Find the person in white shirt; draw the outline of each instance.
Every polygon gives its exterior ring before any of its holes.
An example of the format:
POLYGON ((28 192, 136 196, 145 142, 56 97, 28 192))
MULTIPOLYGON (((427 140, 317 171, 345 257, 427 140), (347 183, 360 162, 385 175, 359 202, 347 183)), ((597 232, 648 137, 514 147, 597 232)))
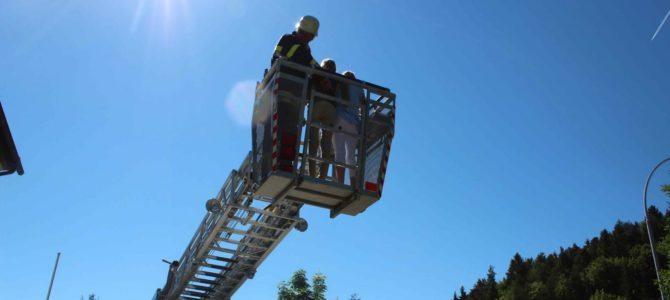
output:
MULTIPOLYGON (((342 99, 348 102, 345 104, 338 104, 336 108, 335 129, 332 139, 335 155, 335 162, 350 165, 356 165, 356 151, 359 141, 357 137, 360 126, 360 109, 365 101, 365 96, 362 88, 351 84, 343 84, 341 89, 342 93, 342 99)), ((340 166, 335 166, 335 179, 340 183, 344 183, 345 168, 340 166)), ((350 168, 350 184, 355 190, 357 187, 357 179, 356 169, 350 168)), ((344 71, 343 76, 350 79, 356 79, 354 73, 350 71, 344 71)))

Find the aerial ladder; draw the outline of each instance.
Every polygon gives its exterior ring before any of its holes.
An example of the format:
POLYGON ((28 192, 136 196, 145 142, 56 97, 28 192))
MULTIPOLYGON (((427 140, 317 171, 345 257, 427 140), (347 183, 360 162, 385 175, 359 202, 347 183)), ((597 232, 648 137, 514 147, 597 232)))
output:
POLYGON ((395 95, 389 89, 367 82, 353 79, 280 59, 266 72, 262 81, 257 84, 252 123, 252 149, 238 169, 232 171, 215 198, 206 201, 207 212, 180 259, 170 263, 166 284, 155 292, 153 300, 196 299, 230 299, 247 279, 252 279, 259 266, 294 227, 303 233, 308 227, 307 221, 299 216, 302 205, 312 205, 330 210, 331 219, 342 214, 356 216, 381 198, 385 174, 394 133, 395 113, 395 95), (357 142, 355 163, 351 165, 309 151, 310 139, 314 130, 345 134, 355 137, 357 142), (323 124, 313 119, 315 101, 326 101, 334 106, 354 103, 359 113, 358 133, 344 132, 330 124, 323 124), (324 164, 344 168, 350 176, 343 183, 322 174, 317 175, 313 166, 324 164), (340 90, 355 91, 336 95, 320 92, 316 83, 317 79, 335 82, 340 90))

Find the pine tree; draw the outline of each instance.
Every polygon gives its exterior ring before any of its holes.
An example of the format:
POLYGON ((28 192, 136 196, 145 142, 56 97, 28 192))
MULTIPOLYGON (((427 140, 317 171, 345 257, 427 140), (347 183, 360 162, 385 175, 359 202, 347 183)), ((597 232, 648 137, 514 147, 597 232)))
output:
POLYGON ((489 266, 486 279, 485 284, 486 293, 485 294, 487 299, 495 300, 499 298, 498 293, 498 286, 495 277, 496 274, 494 270, 493 266, 489 266))
POLYGON ((460 292, 460 294, 459 299, 462 300, 467 300, 468 298, 467 293, 466 293, 464 288, 462 285, 459 292, 460 292))

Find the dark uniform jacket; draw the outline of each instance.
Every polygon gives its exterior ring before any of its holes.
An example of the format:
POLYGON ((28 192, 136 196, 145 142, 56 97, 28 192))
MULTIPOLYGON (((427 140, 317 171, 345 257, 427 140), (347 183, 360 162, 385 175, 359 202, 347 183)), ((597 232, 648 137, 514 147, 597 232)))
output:
POLYGON ((318 66, 318 62, 312 57, 310 46, 303 43, 297 38, 297 34, 295 31, 290 34, 286 34, 281 37, 275 48, 271 61, 271 65, 280 57, 284 57, 293 62, 307 66, 318 66))

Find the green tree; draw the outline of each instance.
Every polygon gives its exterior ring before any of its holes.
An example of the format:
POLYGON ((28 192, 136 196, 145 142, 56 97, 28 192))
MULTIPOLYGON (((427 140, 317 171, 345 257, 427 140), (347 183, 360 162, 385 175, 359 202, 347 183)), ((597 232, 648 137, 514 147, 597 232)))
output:
POLYGON ((617 288, 620 284, 621 273, 624 266, 623 258, 617 257, 617 258, 601 256, 593 261, 586 269, 584 273, 584 278, 588 285, 590 287, 594 290, 601 289, 607 292, 612 292, 617 290, 617 288))
POLYGON ((311 299, 316 300, 326 300, 325 293, 327 289, 326 282, 325 283, 326 278, 324 274, 316 273, 312 278, 312 286, 311 299))
MULTIPOLYGON (((657 246, 659 254, 665 258, 670 257, 670 235, 666 234, 670 231, 670 218, 666 211, 665 222, 666 220, 664 229, 665 237, 661 239, 657 246)), ((660 285, 665 295, 670 295, 670 264, 666 264, 666 268, 662 268, 660 273, 661 281, 656 284, 660 285)), ((661 186, 661 191, 665 193, 670 197, 670 184, 666 184, 661 186)), ((656 229, 652 229, 657 236, 659 233, 656 229)), ((652 219, 652 217, 649 218, 652 219)))
POLYGON ((459 298, 454 292, 453 299, 462 300, 466 300, 470 299, 477 300, 495 300, 499 299, 498 292, 498 285, 495 278, 496 273, 495 272, 493 266, 489 266, 486 278, 479 279, 467 295, 462 287, 461 290, 461 295, 459 298))
POLYGON ((542 300, 547 299, 549 298, 548 291, 544 282, 540 281, 535 281, 531 283, 530 282, 529 291, 529 298, 533 300, 542 300))
MULTIPOLYGON (((512 257, 505 277, 499 282, 495 282, 495 273, 491 267, 486 277, 477 281, 468 294, 462 289, 453 295, 453 300, 492 299, 510 300, 539 299, 547 300, 580 299, 605 300, 632 299, 655 299, 659 297, 658 284, 663 287, 665 294, 670 295, 670 209, 663 213, 652 205, 648 211, 648 220, 653 232, 658 246, 660 263, 663 267, 660 283, 657 283, 648 238, 647 228, 645 222, 616 222, 612 231, 602 230, 597 237, 586 240, 582 248, 574 244, 566 249, 561 247, 559 252, 548 254, 540 253, 534 258, 524 258, 518 253, 512 257)), ((670 185, 663 185, 661 190, 670 197, 670 185)))
POLYGON ((465 290, 463 286, 461 286, 459 291, 460 295, 458 299, 462 300, 466 300, 468 299, 467 292, 466 294, 465 290))
POLYGON ((588 299, 591 300, 625 300, 626 298, 619 296, 607 293, 601 289, 599 289, 588 299))
POLYGON ((478 279, 473 288, 471 289, 467 299, 485 300, 489 300, 486 296, 486 285, 484 280, 482 279, 478 279))
POLYGON ((278 287, 278 300, 326 300, 325 293, 327 288, 325 275, 318 273, 312 277, 312 284, 309 283, 306 271, 302 269, 298 269, 292 276, 288 282, 282 281, 278 287))
POLYGON ((528 275, 533 261, 529 259, 523 259, 519 253, 516 253, 512 259, 506 275, 506 279, 500 284, 503 291, 500 295, 501 299, 520 300, 530 299, 528 288, 528 275))
POLYGON ((493 266, 489 266, 489 268, 487 272, 487 277, 485 283, 485 299, 497 300, 499 298, 498 291, 498 286, 495 278, 496 274, 493 266))

